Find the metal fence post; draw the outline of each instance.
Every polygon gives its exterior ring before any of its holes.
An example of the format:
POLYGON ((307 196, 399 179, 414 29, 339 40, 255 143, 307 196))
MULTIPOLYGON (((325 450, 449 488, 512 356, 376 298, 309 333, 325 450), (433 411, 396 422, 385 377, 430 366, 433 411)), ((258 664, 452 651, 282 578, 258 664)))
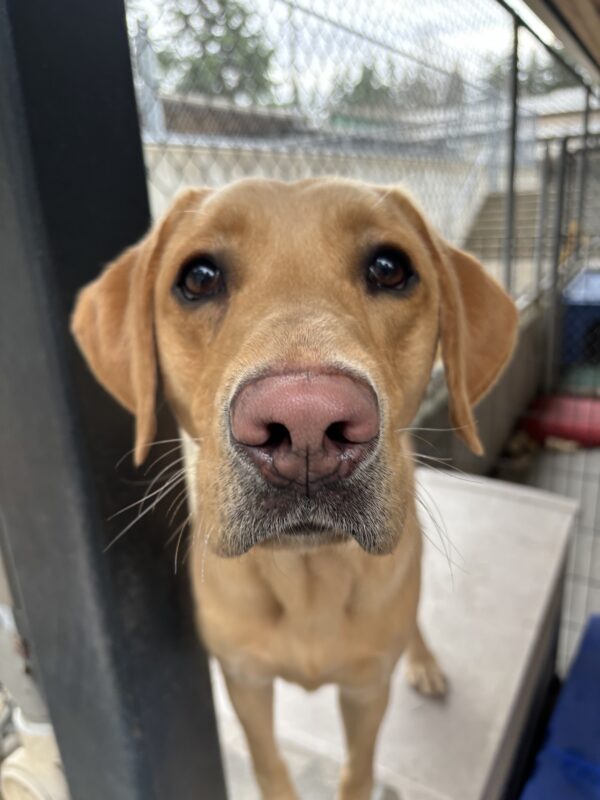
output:
POLYGON ((585 193, 587 180, 588 142, 591 95, 589 88, 586 91, 586 97, 583 121, 583 131, 582 146, 579 153, 578 187, 576 216, 577 222, 576 247, 576 253, 579 258, 581 245, 581 238, 585 209, 585 193))
POLYGON ((505 210, 506 228, 503 258, 504 268, 503 272, 505 288, 511 293, 513 286, 513 269, 515 202, 515 181, 518 107, 518 62, 519 32, 520 24, 517 18, 513 16, 513 47, 511 56, 510 93, 511 112, 509 131, 509 153, 506 200, 505 210))
POLYGON ((545 386, 546 391, 550 392, 554 387, 556 375, 557 335, 559 305, 558 301, 561 252, 563 240, 563 221, 565 198, 567 160, 568 154, 568 138, 562 139, 558 164, 557 185, 552 262, 551 283, 549 293, 547 351, 545 386))
MULTIPOLYGON (((147 515, 137 531, 106 552, 106 545, 122 527, 121 518, 109 520, 112 513, 140 497, 138 473, 116 474, 115 463, 131 446, 131 420, 94 382, 68 335, 68 316, 77 289, 97 274, 103 263, 146 231, 150 218, 122 0, 0 1, 0 473, 2 545, 32 662, 50 711, 73 800, 223 800, 225 793, 207 665, 194 630, 192 605, 184 570, 174 575, 172 554, 165 549, 167 515, 147 515)), ((172 422, 163 422, 162 436, 173 430, 172 422)))
POLYGON ((548 200, 550 180, 551 165, 550 144, 546 143, 541 169, 541 183, 538 204, 538 212, 536 224, 534 261, 535 265, 535 298, 539 297, 540 293, 545 252, 546 217, 548 212, 548 200))

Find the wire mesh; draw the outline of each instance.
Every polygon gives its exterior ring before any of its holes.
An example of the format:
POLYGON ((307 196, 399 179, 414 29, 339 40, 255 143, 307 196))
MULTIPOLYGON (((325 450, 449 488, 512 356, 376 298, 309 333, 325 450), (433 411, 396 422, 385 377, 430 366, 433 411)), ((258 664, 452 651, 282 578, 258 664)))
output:
POLYGON ((533 484, 577 499, 580 507, 572 541, 567 573, 559 658, 559 667, 565 671, 573 655, 589 614, 600 613, 600 253, 598 245, 598 225, 600 206, 600 143, 593 137, 574 137, 567 150, 562 223, 555 232, 554 267, 557 273, 558 305, 556 310, 558 332, 555 354, 555 374, 551 386, 552 393, 543 398, 530 418, 534 433, 545 445, 536 461, 530 480, 533 484))
MULTIPOLYGON (((524 27, 519 27, 514 188, 511 192, 510 171, 512 102, 513 16, 494 0, 429 0, 325 2, 321 0, 128 0, 128 22, 152 213, 160 214, 183 185, 221 185, 250 175, 286 180, 334 174, 385 184, 401 183, 413 194, 437 228, 451 241, 473 252, 501 282, 510 277, 510 289, 523 305, 537 300, 545 334, 537 358, 546 362, 547 389, 563 391, 570 371, 564 355, 571 332, 566 320, 565 291, 583 267, 600 270, 600 135, 600 106, 594 94, 586 117, 586 89, 576 75, 524 27)), ((600 522, 597 506, 600 448, 567 453, 542 449, 525 481, 577 497, 583 505, 570 559, 560 663, 566 665, 587 612, 600 609, 600 522)), ((594 317, 575 365, 590 397, 600 395, 600 316, 594 317)), ((500 413, 497 400, 492 399, 480 413, 481 428, 493 426, 500 413)))
POLYGON ((507 151, 506 131, 510 115, 507 70, 512 32, 511 17, 493 2, 461 3, 461 14, 442 2, 430 3, 425 11, 416 0, 396 5, 388 2, 331 4, 277 0, 251 3, 171 1, 164 3, 129 2, 129 19, 153 210, 158 214, 182 184, 221 184, 252 174, 287 180, 332 173, 380 183, 399 182, 409 189, 445 235, 457 243, 465 243, 473 217, 489 191, 503 189, 507 151), (236 65, 232 54, 241 51, 236 65))
POLYGON ((517 296, 536 297, 540 289, 540 282, 549 281, 553 239, 553 224, 556 214, 556 190, 558 143, 563 137, 581 135, 583 131, 583 113, 585 105, 585 90, 576 77, 568 70, 526 29, 520 29, 519 34, 518 60, 519 70, 517 165, 515 185, 515 213, 516 221, 512 248, 514 281, 513 288, 517 296))

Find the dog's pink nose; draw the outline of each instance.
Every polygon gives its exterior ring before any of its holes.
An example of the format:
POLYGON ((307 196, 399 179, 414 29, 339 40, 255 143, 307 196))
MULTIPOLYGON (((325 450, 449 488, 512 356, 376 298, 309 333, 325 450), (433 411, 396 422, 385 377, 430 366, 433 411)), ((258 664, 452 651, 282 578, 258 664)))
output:
POLYGON ((379 415, 375 395, 368 386, 347 375, 303 372, 260 378, 245 385, 234 400, 231 416, 231 431, 236 443, 243 445, 266 479, 277 485, 286 486, 291 482, 307 488, 312 483, 331 477, 344 478, 349 476, 355 467, 373 446, 379 431, 379 415))

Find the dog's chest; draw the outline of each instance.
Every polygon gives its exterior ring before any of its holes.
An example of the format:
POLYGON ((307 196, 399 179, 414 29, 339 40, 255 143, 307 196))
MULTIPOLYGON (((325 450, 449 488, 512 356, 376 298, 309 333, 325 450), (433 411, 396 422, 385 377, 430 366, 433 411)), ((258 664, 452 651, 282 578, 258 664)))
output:
POLYGON ((264 642, 265 646, 260 660, 270 665, 275 673, 287 679, 312 688, 335 678, 336 673, 348 662, 347 645, 349 630, 352 624, 352 601, 355 587, 350 575, 336 572, 330 575, 322 574, 308 559, 300 568, 291 573, 278 573, 271 575, 269 585, 279 609, 277 616, 266 622, 264 642))
POLYGON ((358 669, 364 679, 366 671, 376 681, 388 665, 382 661, 381 651, 389 650, 389 621, 374 609, 372 614, 365 610, 365 593, 364 578, 338 559, 314 558, 291 553, 267 561, 261 565, 251 580, 237 582, 235 596, 226 591, 218 606, 210 601, 212 612, 201 614, 204 637, 209 647, 221 661, 225 669, 257 682, 277 675, 311 690, 327 682, 347 682, 358 669), (386 639, 388 648, 380 646, 386 639))

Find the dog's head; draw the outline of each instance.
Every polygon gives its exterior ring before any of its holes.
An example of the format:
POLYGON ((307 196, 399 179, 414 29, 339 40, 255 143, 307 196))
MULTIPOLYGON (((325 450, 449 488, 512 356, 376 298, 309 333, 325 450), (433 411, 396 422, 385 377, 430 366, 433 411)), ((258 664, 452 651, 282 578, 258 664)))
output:
POLYGON ((237 555, 262 542, 323 542, 354 537, 367 552, 389 553, 397 542, 407 505, 411 468, 403 433, 411 424, 427 387, 439 342, 449 389, 452 418, 458 433, 475 452, 482 452, 471 408, 495 381, 513 351, 518 316, 511 300, 472 257, 441 240, 402 191, 335 179, 283 183, 248 179, 220 190, 187 190, 141 242, 124 253, 79 295, 73 319, 73 332, 96 377, 111 394, 136 416, 135 461, 143 462, 154 434, 155 401, 159 379, 180 426, 200 447, 196 479, 203 523, 218 532, 213 544, 221 554, 237 555))

